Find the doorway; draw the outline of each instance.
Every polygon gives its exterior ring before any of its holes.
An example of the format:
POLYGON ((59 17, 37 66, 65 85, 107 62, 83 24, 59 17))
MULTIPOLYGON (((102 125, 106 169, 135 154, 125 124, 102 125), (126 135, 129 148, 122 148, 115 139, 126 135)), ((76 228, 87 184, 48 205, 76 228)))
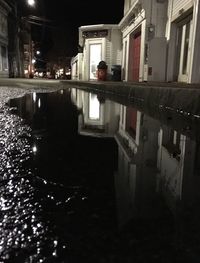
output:
POLYGON ((192 29, 191 31, 192 25, 192 17, 191 15, 185 19, 180 23, 178 24, 177 37, 178 46, 176 47, 178 48, 177 52, 178 56, 177 55, 178 65, 178 81, 181 82, 188 82, 188 76, 190 64, 191 36, 192 29))
POLYGON ((130 36, 130 43, 129 68, 129 81, 139 81, 140 65, 140 58, 141 40, 141 31, 134 33, 130 36))
POLYGON ((90 44, 89 47, 89 78, 91 80, 96 80, 97 78, 96 72, 97 70, 97 66, 102 59, 101 60, 102 56, 102 44, 90 44))

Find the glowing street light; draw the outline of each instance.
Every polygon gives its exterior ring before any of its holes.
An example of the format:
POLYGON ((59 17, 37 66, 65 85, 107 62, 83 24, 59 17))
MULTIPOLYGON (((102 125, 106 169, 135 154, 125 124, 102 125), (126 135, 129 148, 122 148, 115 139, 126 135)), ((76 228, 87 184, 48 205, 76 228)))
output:
POLYGON ((31 6, 35 6, 35 0, 27 0, 28 5, 31 6))

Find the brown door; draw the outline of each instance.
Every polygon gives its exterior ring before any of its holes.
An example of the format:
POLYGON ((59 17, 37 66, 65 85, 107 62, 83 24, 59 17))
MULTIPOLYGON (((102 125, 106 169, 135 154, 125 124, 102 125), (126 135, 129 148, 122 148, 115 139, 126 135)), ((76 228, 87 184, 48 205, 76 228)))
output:
POLYGON ((141 32, 139 32, 137 33, 132 35, 131 39, 130 48, 130 62, 129 79, 131 81, 139 81, 139 77, 140 61, 140 56, 141 38, 141 32))

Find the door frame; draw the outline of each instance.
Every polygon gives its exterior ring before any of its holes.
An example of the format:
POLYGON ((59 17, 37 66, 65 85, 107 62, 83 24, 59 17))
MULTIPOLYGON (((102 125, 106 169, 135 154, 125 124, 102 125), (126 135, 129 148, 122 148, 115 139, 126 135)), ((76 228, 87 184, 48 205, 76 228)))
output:
POLYGON ((177 79, 178 77, 178 82, 188 82, 189 74, 189 69, 191 65, 191 55, 192 35, 192 29, 193 25, 192 14, 191 14, 177 24, 177 39, 178 43, 177 48, 177 53, 178 67, 177 72, 178 74, 177 79), (188 38, 189 40, 187 50, 187 58, 185 71, 187 71, 185 73, 183 72, 184 60, 186 40, 186 34, 187 26, 189 23, 189 34, 188 38))

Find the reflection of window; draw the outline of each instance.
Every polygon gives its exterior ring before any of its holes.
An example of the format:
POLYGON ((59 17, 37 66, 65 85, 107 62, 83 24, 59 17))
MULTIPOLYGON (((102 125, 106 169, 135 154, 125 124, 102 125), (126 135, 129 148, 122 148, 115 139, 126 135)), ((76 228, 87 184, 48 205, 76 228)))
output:
POLYGON ((89 119, 96 120, 100 119, 100 105, 99 101, 97 97, 97 95, 93 94, 89 94, 89 119))
POLYGON ((89 78, 92 79, 97 79, 96 73, 97 67, 97 66, 101 60, 101 44, 90 44, 90 69, 89 78))
POLYGON ((2 46, 1 49, 2 64, 2 70, 8 70, 8 66, 7 55, 7 51, 6 47, 2 46))

